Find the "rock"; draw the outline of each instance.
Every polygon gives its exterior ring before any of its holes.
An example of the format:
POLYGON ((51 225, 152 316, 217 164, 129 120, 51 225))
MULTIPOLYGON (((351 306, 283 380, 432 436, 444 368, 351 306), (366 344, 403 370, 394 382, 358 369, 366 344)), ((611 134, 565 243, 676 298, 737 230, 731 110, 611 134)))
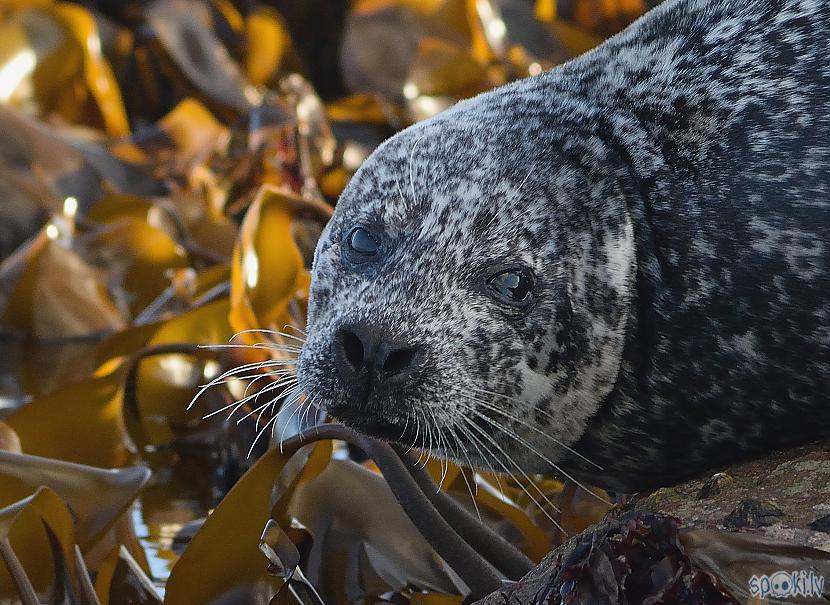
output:
POLYGON ((830 515, 826 515, 817 519, 808 525, 809 528, 815 531, 830 533, 830 515))
POLYGON ((773 525, 782 515, 781 511, 771 504, 752 499, 748 499, 740 502, 736 508, 725 517, 721 525, 726 529, 758 528, 773 525))
POLYGON ((698 494, 698 498, 701 499, 709 498, 718 494, 721 492, 722 488, 731 483, 734 483, 734 478, 726 473, 720 472, 711 476, 703 485, 698 494))
POLYGON ((721 473, 732 477, 731 481, 718 481, 718 490, 711 490, 706 498, 698 497, 713 480, 710 476, 636 497, 629 506, 635 509, 672 515, 682 520, 684 528, 705 529, 737 529, 773 539, 830 551, 830 534, 810 526, 817 519, 830 514, 830 443, 819 443, 783 451, 777 451, 763 458, 732 466, 721 473), (740 504, 755 500, 760 506, 753 512, 752 505, 740 504), (741 522, 740 515, 747 517, 741 522))
POLYGON ((776 603, 824 603, 830 598, 830 443, 821 443, 773 453, 759 460, 738 464, 714 475, 634 497, 624 506, 612 507, 604 521, 589 528, 558 547, 522 579, 490 595, 478 603, 493 605, 532 603, 564 604, 599 603, 645 604, 761 602, 776 603), (760 596, 752 590, 788 584, 789 589, 815 592, 777 598, 773 591, 760 596))

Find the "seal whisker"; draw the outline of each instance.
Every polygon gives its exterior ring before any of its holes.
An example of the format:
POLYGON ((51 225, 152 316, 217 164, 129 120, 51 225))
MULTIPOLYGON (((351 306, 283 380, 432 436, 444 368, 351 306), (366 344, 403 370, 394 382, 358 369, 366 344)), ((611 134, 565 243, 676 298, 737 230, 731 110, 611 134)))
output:
POLYGON ((406 413, 404 426, 402 429, 401 433, 396 441, 400 442, 400 441, 406 433, 408 426, 411 414, 411 409, 406 413))
MULTIPOLYGON (((548 497, 517 463, 508 455, 504 451, 495 440, 469 420, 464 418, 470 428, 475 430, 499 450, 502 454, 536 490, 544 501, 559 514, 560 511, 558 507, 552 503, 548 497)), ((515 475, 504 465, 498 457, 494 455, 493 458, 500 467, 510 476, 544 516, 560 531, 566 536, 568 535, 557 521, 553 518, 515 475)), ((471 433, 467 434, 472 437, 471 433)))
POLYGON ((510 197, 501 204, 485 227, 485 230, 488 229, 505 208, 506 209, 513 201, 515 201, 520 191, 535 169, 537 164, 534 162, 527 174, 516 189, 513 192, 510 197))
POLYGON ((248 380, 254 382, 260 379, 272 377, 296 376, 296 372, 293 370, 272 370, 274 371, 263 372, 259 372, 255 374, 250 374, 230 377, 220 380, 212 381, 208 383, 200 385, 199 388, 210 387, 225 384, 229 384, 235 382, 248 380))
MULTIPOLYGON (((463 395, 473 399, 488 409, 504 416, 508 419, 516 422, 532 430, 538 434, 552 441, 557 445, 565 449, 600 470, 605 470, 601 466, 583 455, 573 448, 565 444, 559 440, 536 427, 487 401, 477 398, 473 398, 468 395, 463 395)), ((494 395, 497 393, 492 393, 481 389, 471 388, 471 390, 494 395)))
MULTIPOLYGON (((259 426, 262 420, 262 418, 266 411, 269 407, 271 403, 270 401, 265 404, 266 405, 261 406, 260 410, 255 422, 255 426, 259 426)), ((239 424, 239 422, 236 423, 239 424)))
POLYGON ((286 386, 280 381, 283 379, 280 380, 268 385, 255 393, 246 396, 242 398, 205 415, 201 419, 207 419, 220 413, 232 407, 233 409, 225 420, 228 423, 234 414, 249 401, 257 399, 261 394, 286 386))
MULTIPOLYGON (((244 334, 253 333, 258 333, 281 336, 287 338, 297 341, 301 343, 305 343, 305 339, 279 331, 275 330, 260 328, 251 328, 253 329, 248 329, 237 332, 230 337, 229 342, 233 342, 238 337, 244 334)), ((286 327, 290 327, 296 330, 301 331, 297 328, 286 323, 286 327)))
POLYGON ((422 465, 421 468, 426 468, 426 466, 429 461, 429 449, 432 444, 432 433, 430 429, 429 423, 423 409, 418 409, 419 415, 424 421, 424 429, 423 427, 424 434, 421 440, 424 444, 424 447, 418 447, 418 463, 422 465), (425 458, 423 462, 420 459, 425 458))
POLYGON ((256 393, 237 400, 210 412, 202 416, 202 420, 205 420, 222 413, 228 409, 234 408, 226 420, 229 421, 233 414, 246 403, 260 393, 256 393))
POLYGON ((422 468, 426 468, 427 464, 428 464, 432 457, 431 451, 433 448, 433 436, 432 427, 429 421, 423 408, 419 409, 423 418, 426 431, 426 435, 428 439, 428 443, 426 448, 423 452, 425 459, 422 465, 422 468))
MULTIPOLYGON (((556 512, 560 512, 558 506, 554 504, 531 477, 527 473, 498 443, 495 438, 487 434, 484 430, 471 422, 471 426, 474 427, 478 434, 492 444, 504 457, 522 476, 535 490, 544 501, 556 512)), ((546 516, 550 517, 536 499, 524 488, 524 484, 510 471, 510 475, 513 479, 533 501, 546 516)), ((507 470, 496 455, 494 458, 498 464, 507 470)))
POLYGON ((464 471, 464 467, 460 465, 459 471, 470 495, 472 504, 474 508, 479 521, 483 520, 477 503, 478 488, 478 484, 475 480, 475 471, 471 461, 464 448, 459 446, 461 443, 456 432, 452 426, 448 427, 452 440, 457 446, 453 448, 455 460, 460 460, 459 450, 463 453, 467 460, 468 467, 473 474, 473 485, 475 485, 475 493, 464 471))
POLYGON ((418 145, 423 139, 427 135, 422 135, 413 145, 410 155, 409 162, 409 171, 410 181, 412 192, 412 204, 414 208, 417 203, 417 198, 415 189, 415 185, 413 175, 413 163, 415 151, 418 145))
POLYGON ((283 444, 286 431, 294 415, 299 413, 302 409, 302 404, 297 403, 303 392, 299 391, 289 400, 288 400, 283 404, 283 408, 286 408, 291 405, 294 409, 287 419, 282 429, 279 440, 279 448, 281 453, 283 453, 283 444))
MULTIPOLYGON (((264 367, 268 367, 268 365, 272 365, 271 361, 266 361, 264 362, 255 362, 241 365, 226 371, 220 375, 214 378, 206 384, 201 386, 198 391, 191 400, 186 409, 188 410, 192 408, 196 401, 203 393, 214 385, 223 384, 224 380, 242 372, 252 369, 264 367)), ((280 365, 282 364, 272 364, 274 365, 280 365)))
POLYGON ((251 345, 260 348, 268 349, 283 352, 283 351, 287 352, 298 353, 302 351, 302 347, 297 345, 289 344, 282 344, 270 342, 258 342, 251 345))
POLYGON ((434 426, 437 434, 438 448, 442 451, 443 455, 439 462, 442 472, 438 487, 438 491, 440 491, 449 469, 449 462, 446 458, 449 449, 446 445, 446 442, 437 423, 434 412, 431 408, 428 408, 432 422, 432 426, 434 426))
POLYGON ((243 397, 247 396, 248 392, 253 385, 260 380, 274 376, 280 376, 275 382, 281 382, 286 379, 287 379, 293 376, 287 373, 274 373, 270 372, 261 374, 252 378, 243 391, 243 397))
POLYGON ((316 394, 311 397, 311 402, 309 405, 309 409, 316 410, 314 421, 313 427, 317 427, 325 422, 325 417, 322 423, 319 414, 320 408, 318 399, 316 394))
MULTIPOLYGON (((476 412, 478 416, 487 422, 496 429, 501 431, 508 436, 514 439, 522 445, 529 451, 550 465, 558 472, 588 493, 605 504, 612 505, 612 503, 590 490, 559 465, 553 462, 551 459, 540 452, 532 445, 512 430, 503 427, 484 414, 482 414, 472 406, 467 406, 464 404, 460 404, 472 412, 476 412)), ((480 403, 481 401, 466 395, 462 395, 480 403)))
POLYGON ((269 401, 253 409, 243 416, 236 421, 237 424, 239 424, 251 416, 255 414, 260 413, 273 404, 269 399, 269 401))
MULTIPOLYGON (((477 442, 470 433, 469 429, 465 428, 465 426, 461 424, 456 424, 455 427, 462 432, 462 433, 474 446, 480 457, 495 479, 498 490, 503 493, 506 493, 500 481, 499 474, 494 468, 489 459, 482 451, 477 442)), ((473 465, 471 463, 471 469, 474 469, 473 465)))
POLYGON ((400 196, 401 201, 404 208, 406 210, 409 205, 409 204, 404 195, 397 175, 395 175, 395 179, 397 187, 398 192, 400 196))
MULTIPOLYGON (((289 328, 297 332, 303 336, 303 337, 307 338, 307 332, 300 328, 291 324, 284 324, 283 329, 284 330, 289 328)), ((286 336, 288 335, 283 332, 279 334, 286 336)))
POLYGON ((441 477, 438 486, 438 491, 440 491, 446 478, 449 469, 448 450, 445 439, 437 423, 434 412, 429 406, 428 409, 432 421, 431 424, 435 430, 437 445, 437 449, 441 452, 441 456, 438 458, 441 469, 441 477))
POLYGON ((422 468, 426 468, 433 456, 432 451, 434 448, 433 440, 434 440, 433 426, 426 415, 426 412, 423 408, 421 409, 424 420, 424 423, 426 428, 429 441, 426 449, 424 453, 426 455, 424 463, 422 468))
POLYGON ((258 441, 267 429, 277 421, 278 415, 275 415, 270 418, 262 428, 256 435, 251 445, 247 454, 246 458, 250 458, 251 455, 258 441))
MULTIPOLYGON (((280 388, 284 389, 280 393, 270 398, 264 405, 256 409, 258 410, 262 407, 274 406, 274 405, 279 399, 284 397, 296 387, 296 379, 285 383, 281 383, 278 381, 265 387, 251 396, 254 400, 258 399, 258 396, 266 392, 280 388)), ((254 414, 257 410, 252 410, 244 416, 237 420, 237 424, 254 414)), ((229 420, 236 411, 236 408, 226 420, 229 420)))
MULTIPOLYGON (((269 340, 252 343, 250 346, 283 350, 289 350, 298 351, 302 350, 302 344, 286 343, 277 342, 269 340)), ((299 342, 304 344, 304 340, 299 342)), ((228 343, 231 344, 239 344, 237 343, 228 343)))
MULTIPOLYGON (((273 397, 257 408, 252 410, 235 422, 239 424, 248 417, 252 416, 260 410, 269 407, 269 406, 273 408, 274 404, 281 398, 293 390, 295 385, 279 385, 284 387, 283 391, 273 397)), ((236 408, 225 420, 228 421, 236 412, 236 408)), ((265 389, 262 390, 255 395, 260 395, 265 389)), ((257 400, 255 396, 253 400, 257 400)))
MULTIPOLYGON (((466 450, 461 446, 462 444, 460 439, 456 430, 458 428, 451 425, 446 427, 449 432, 453 442, 455 443, 455 447, 452 447, 455 461, 460 461, 462 456, 466 459, 466 467, 475 475, 475 468, 466 450)), ((478 485, 474 480, 476 495, 478 492, 478 485)), ((463 463, 458 466, 464 467, 463 463)), ((473 496, 472 490, 470 495, 473 496)))
MULTIPOLYGON (((298 352, 302 349, 288 345, 283 345, 267 343, 256 343, 247 345, 239 344, 225 344, 199 345, 198 348, 211 349, 237 349, 260 350, 267 350, 283 352, 298 352)), ((274 360, 276 361, 294 361, 293 357, 284 359, 274 360)))
MULTIPOLYGON (((305 412, 303 413, 299 423, 301 428, 304 429, 309 421, 311 411, 314 407, 314 397, 310 401, 306 395, 306 398, 302 405, 305 407, 305 412)), ((317 424, 317 422, 314 423, 317 424)))
POLYGON ((299 384, 300 383, 296 383, 288 389, 286 391, 280 411, 287 406, 284 404, 291 404, 304 394, 304 391, 299 384))
POLYGON ((411 451, 415 446, 418 440, 420 429, 420 421, 418 418, 417 414, 413 414, 413 420, 415 421, 416 425, 415 433, 412 442, 409 447, 406 451, 407 453, 411 451))

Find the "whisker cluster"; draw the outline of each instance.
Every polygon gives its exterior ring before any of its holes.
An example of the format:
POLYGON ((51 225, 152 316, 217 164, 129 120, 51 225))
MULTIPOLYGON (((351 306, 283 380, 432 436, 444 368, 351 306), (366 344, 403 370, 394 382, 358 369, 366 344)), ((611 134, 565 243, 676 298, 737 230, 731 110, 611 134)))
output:
MULTIPOLYGON (((401 434, 402 439, 412 423, 415 429, 407 453, 422 443, 417 463, 424 469, 435 454, 440 466, 439 491, 443 488, 449 472, 449 459, 464 460, 474 474, 472 484, 462 468, 461 475, 479 519, 481 515, 476 498, 479 487, 469 449, 474 448, 480 460, 493 474, 500 492, 507 494, 498 477, 502 474, 509 476, 528 498, 557 529, 565 533, 558 521, 548 511, 561 512, 515 458, 513 458, 490 432, 503 434, 549 465, 564 477, 606 504, 610 503, 583 485, 508 425, 521 425, 601 470, 599 466, 569 446, 494 402, 497 397, 508 403, 518 400, 505 394, 472 386, 469 393, 462 393, 455 403, 464 412, 452 426, 441 427, 432 408, 427 405, 408 409, 401 434), (488 413, 502 417, 503 423, 492 418, 488 413), (492 431, 483 429, 482 424, 491 427, 492 431)), ((227 344, 210 345, 206 348, 235 348, 261 351, 266 350, 281 356, 263 361, 243 364, 222 373, 202 386, 188 406, 188 410, 207 389, 235 381, 249 381, 240 399, 207 414, 205 419, 228 411, 226 421, 230 421, 247 403, 255 402, 236 422, 240 423, 255 416, 258 429, 248 452, 249 458, 260 439, 270 430, 272 439, 276 439, 277 426, 281 427, 278 442, 281 451, 290 425, 295 419, 301 429, 307 425, 313 411, 317 411, 316 400, 300 386, 296 374, 297 358, 305 342, 306 333, 295 326, 285 326, 298 334, 262 329, 245 330, 234 335, 227 344), (234 342, 240 335, 257 333, 298 343, 290 344, 268 341, 243 344, 234 342), (271 378, 271 383, 252 393, 248 393, 255 382, 271 378), (263 396, 268 398, 264 403, 258 403, 263 396)), ((539 412, 553 419, 548 411, 539 412)))
POLYGON ((293 410, 282 425, 279 445, 281 449, 288 428, 296 414, 301 428, 309 421, 311 410, 315 409, 314 402, 300 385, 296 373, 297 358, 305 342, 306 332, 292 325, 285 325, 282 331, 263 329, 249 329, 238 332, 231 337, 227 344, 201 345, 210 349, 243 349, 275 353, 280 356, 262 361, 241 364, 218 375, 200 387, 186 409, 191 409, 198 399, 210 388, 239 381, 248 381, 241 398, 205 415, 204 419, 229 411, 225 421, 229 422, 247 404, 254 401, 254 406, 236 420, 237 424, 256 415, 255 424, 258 428, 247 455, 251 456, 259 440, 270 430, 272 439, 285 411, 293 410), (259 334, 293 341, 299 344, 286 344, 273 341, 267 341, 245 344, 234 342, 243 334, 259 334), (272 379, 270 383, 253 393, 248 394, 254 384, 265 379, 272 379), (264 403, 258 404, 260 397, 268 397, 264 403), (270 416, 263 422, 266 412, 270 416), (297 334, 287 333, 288 328, 297 334))

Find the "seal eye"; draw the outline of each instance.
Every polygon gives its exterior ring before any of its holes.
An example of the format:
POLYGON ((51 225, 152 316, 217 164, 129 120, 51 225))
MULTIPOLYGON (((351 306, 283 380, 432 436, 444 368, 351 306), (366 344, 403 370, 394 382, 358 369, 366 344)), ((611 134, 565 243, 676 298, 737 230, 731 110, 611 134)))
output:
POLYGON ((528 271, 520 269, 508 269, 500 272, 490 278, 487 283, 489 288, 501 299, 505 302, 512 304, 520 304, 528 302, 533 286, 533 280, 531 275, 528 271))
POLYGON ((379 244, 369 231, 362 227, 356 227, 351 230, 347 237, 348 245, 351 251, 359 256, 366 257, 372 257, 378 254, 379 248, 379 244))

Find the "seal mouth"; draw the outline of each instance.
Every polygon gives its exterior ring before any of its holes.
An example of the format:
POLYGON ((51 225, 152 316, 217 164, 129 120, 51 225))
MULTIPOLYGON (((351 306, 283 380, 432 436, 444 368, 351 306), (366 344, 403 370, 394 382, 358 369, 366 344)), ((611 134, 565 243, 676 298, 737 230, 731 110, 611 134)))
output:
POLYGON ((408 429, 405 424, 400 424, 377 416, 368 411, 361 411, 345 405, 329 407, 329 413, 342 423, 358 432, 388 441, 402 441, 408 429))
POLYGON ((410 419, 390 420, 368 411, 360 411, 348 406, 330 406, 328 412, 334 417, 348 427, 358 432, 385 441, 394 442, 408 447, 425 448, 436 445, 435 441, 437 426, 425 426, 423 422, 417 423, 410 414, 410 419), (432 439, 428 438, 430 429, 432 433, 432 439))

